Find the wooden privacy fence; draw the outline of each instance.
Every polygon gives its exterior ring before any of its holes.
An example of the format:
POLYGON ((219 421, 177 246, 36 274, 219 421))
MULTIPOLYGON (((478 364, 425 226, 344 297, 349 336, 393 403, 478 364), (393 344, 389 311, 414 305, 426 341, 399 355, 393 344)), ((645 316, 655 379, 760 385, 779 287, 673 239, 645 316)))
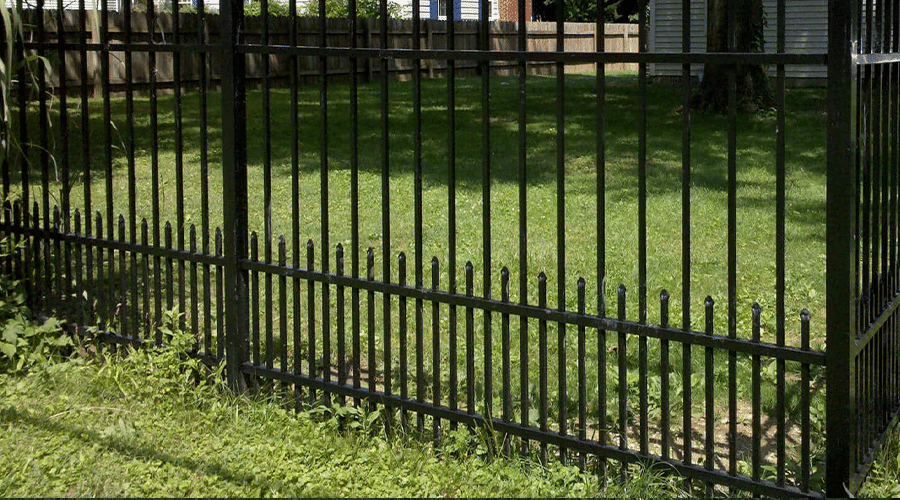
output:
MULTIPOLYGON (((219 42, 220 20, 218 14, 207 14, 203 26, 197 13, 180 14, 180 42, 187 44, 203 43, 201 36, 211 45, 219 42)), ((631 24, 608 24, 605 28, 605 50, 609 52, 638 52, 638 26, 631 24)), ((566 23, 565 51, 588 52, 597 50, 596 24, 591 23, 566 23)), ((555 49, 556 22, 527 22, 527 46, 529 51, 550 52, 555 49)), ((491 22, 490 27, 491 50, 516 50, 518 22, 491 22)), ((447 48, 447 27, 444 21, 424 20, 421 26, 421 46, 423 50, 447 48)), ((387 48, 413 48, 413 20, 390 20, 387 48)), ((457 21, 455 29, 455 50, 473 50, 477 48, 480 26, 477 21, 457 21)), ((328 43, 330 47, 350 47, 350 33, 347 19, 329 19, 327 23, 328 43)), ((74 92, 81 84, 80 69, 82 53, 67 50, 65 66, 54 60, 55 68, 65 67, 68 88, 74 92)), ((361 19, 356 35, 357 47, 380 47, 380 34, 375 19, 361 19)), ((290 18, 273 16, 269 21, 269 45, 290 45, 290 18)), ((132 56, 134 62, 131 86, 139 88, 149 84, 149 52, 135 51, 132 56)), ((319 46, 318 24, 316 18, 298 18, 298 46, 319 46)), ((164 88, 173 84, 173 52, 156 53, 157 85, 164 88)), ((122 88, 126 81, 124 53, 112 51, 110 55, 110 82, 114 89, 122 88)), ((150 39, 150 26, 146 13, 132 13, 131 43, 147 43, 150 39)), ((197 53, 184 53, 181 63, 181 82, 199 82, 200 59, 197 53)), ((154 43, 169 43, 173 37, 173 21, 171 13, 157 13, 154 43)), ((109 38, 111 46, 125 42, 125 21, 123 12, 109 12, 109 38)), ((269 76, 286 84, 289 78, 290 56, 271 54, 269 76)), ((300 57, 299 74, 303 83, 316 83, 319 73, 317 57, 300 57)), ((100 94, 101 54, 87 51, 89 84, 100 94)), ((263 54, 247 54, 247 80, 251 85, 263 77, 263 54)), ((413 60, 390 59, 387 70, 396 79, 403 80, 411 78, 413 60)), ((65 11, 63 22, 65 40, 79 40, 79 16, 77 11, 65 11)), ((350 59, 329 57, 327 63, 329 78, 346 78, 350 71, 350 59)), ((247 17, 246 22, 246 41, 259 44, 262 39, 262 23, 260 17, 247 17)), ((208 77, 213 84, 220 79, 221 61, 218 52, 211 52, 207 60, 208 77)), ((423 67, 429 77, 443 76, 446 60, 423 60, 423 67)), ((97 42, 101 39, 99 26, 90 13, 87 17, 85 40, 97 42)), ((378 79, 379 67, 371 58, 357 68, 363 78, 378 79)), ((531 74, 553 74, 554 62, 529 61, 531 74)), ((494 74, 514 74, 515 61, 491 61, 494 74)), ((57 20, 48 14, 45 18, 45 39, 57 39, 57 20)), ((460 61, 457 65, 458 75, 475 74, 478 65, 477 61, 460 61)), ((595 64, 571 64, 566 67, 567 73, 593 72, 595 64)), ((638 71, 635 63, 607 64, 607 71, 638 71)), ((58 71, 49 76, 49 86, 58 87, 58 71)), ((25 15, 36 21, 32 11, 25 15)))

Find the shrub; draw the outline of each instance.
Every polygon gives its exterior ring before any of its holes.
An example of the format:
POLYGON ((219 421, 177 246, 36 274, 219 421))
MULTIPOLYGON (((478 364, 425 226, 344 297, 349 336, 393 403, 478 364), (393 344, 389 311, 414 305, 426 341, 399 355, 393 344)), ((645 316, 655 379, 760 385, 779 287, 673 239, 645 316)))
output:
MULTIPOLYGON (((23 373, 36 366, 56 363, 66 358, 71 354, 74 343, 70 335, 61 328, 61 323, 58 319, 50 318, 38 323, 33 320, 31 312, 26 304, 26 296, 21 282, 6 275, 0 275, 0 373, 23 373)), ((15 249, 10 249, 9 239, 0 240, 0 247, 5 250, 0 254, 0 258, 8 258, 15 249)))

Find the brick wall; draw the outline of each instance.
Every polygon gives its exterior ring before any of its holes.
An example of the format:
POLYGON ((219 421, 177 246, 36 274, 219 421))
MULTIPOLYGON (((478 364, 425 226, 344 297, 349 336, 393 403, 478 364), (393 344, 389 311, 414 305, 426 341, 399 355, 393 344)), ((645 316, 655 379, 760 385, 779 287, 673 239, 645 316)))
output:
MULTIPOLYGON (((499 0, 499 15, 500 21, 518 21, 518 0, 499 0)), ((532 17, 532 0, 524 0, 526 7, 526 21, 531 21, 532 17)))

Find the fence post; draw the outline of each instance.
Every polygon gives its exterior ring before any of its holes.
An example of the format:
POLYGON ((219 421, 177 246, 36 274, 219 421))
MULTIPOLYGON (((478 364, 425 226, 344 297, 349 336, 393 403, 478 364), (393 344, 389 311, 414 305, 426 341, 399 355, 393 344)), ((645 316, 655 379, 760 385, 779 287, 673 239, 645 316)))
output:
MULTIPOLYGON (((363 39, 365 44, 363 48, 371 48, 373 45, 371 29, 370 23, 371 19, 367 18, 363 20, 363 25, 364 35, 363 39)), ((366 80, 367 84, 373 82, 373 66, 371 57, 365 57, 366 80)))
POLYGON ((826 378, 827 387, 826 406, 826 497, 846 497, 855 465, 857 449, 855 395, 854 391, 856 322, 856 207, 855 160, 856 66, 852 56, 857 47, 855 23, 857 12, 856 0, 829 0, 828 63, 827 187, 826 204, 827 215, 826 290, 827 323, 826 328, 827 355, 826 378))
POLYGON ((246 381, 240 370, 242 363, 249 361, 248 278, 246 270, 241 268, 241 261, 247 258, 248 238, 246 105, 245 86, 245 55, 237 51, 237 45, 243 42, 243 0, 224 0, 220 13, 223 56, 222 70, 222 124, 224 247, 226 366, 228 384, 238 393, 246 390, 246 381))
MULTIPOLYGON (((433 29, 432 22, 428 20, 425 20, 426 44, 425 50, 431 50, 435 49, 434 44, 433 29)), ((428 78, 432 79, 435 77, 434 72, 435 61, 432 59, 428 59, 426 63, 428 70, 428 78)))

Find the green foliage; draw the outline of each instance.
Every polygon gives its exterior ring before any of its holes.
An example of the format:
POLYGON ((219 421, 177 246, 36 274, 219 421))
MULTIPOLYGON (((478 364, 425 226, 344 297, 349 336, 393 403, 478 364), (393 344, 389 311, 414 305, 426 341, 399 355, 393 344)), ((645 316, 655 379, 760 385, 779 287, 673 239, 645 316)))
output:
POLYGON ((878 458, 873 465, 866 481, 859 492, 859 498, 900 498, 900 427, 895 426, 885 443, 878 458))
MULTIPOLYGON (((268 15, 272 17, 286 17, 290 15, 289 5, 286 3, 271 1, 267 5, 268 11, 268 15)), ((262 3, 258 1, 244 3, 244 12, 245 16, 262 16, 262 3)))
MULTIPOLYGON (((101 363, 72 363, 71 371, 44 375, 0 375, 0 421, 6 432, 0 443, 0 459, 11 466, 0 471, 0 496, 505 496, 646 497, 681 496, 677 477, 664 477, 649 468, 634 466, 628 488, 615 484, 603 487, 595 474, 557 463, 543 467, 532 458, 480 459, 478 437, 463 430, 453 433, 444 450, 431 450, 416 442, 404 442, 402 434, 391 441, 370 433, 378 428, 379 413, 351 408, 318 409, 297 414, 275 403, 275 396, 237 397, 216 389, 219 385, 197 384, 184 374, 209 374, 206 369, 189 363, 175 352, 194 341, 169 327, 173 334, 170 350, 129 350, 126 356, 109 356, 101 363), (346 424, 343 433, 334 429, 339 421, 346 424)), ((168 315, 170 325, 177 315, 168 315)))
MULTIPOLYGON (((566 22, 595 22, 597 17, 597 4, 598 0, 565 0, 564 5, 566 22)), ((623 0, 603 0, 604 10, 604 18, 606 22, 612 22, 619 17, 618 9, 623 0)), ((557 0, 544 0, 544 4, 555 11, 557 0)))
POLYGON ((751 52, 761 53, 765 52, 765 31, 768 26, 768 18, 765 8, 762 11, 762 16, 760 20, 751 22, 751 39, 750 44, 751 52))
MULTIPOLYGON (((346 0, 325 0, 326 17, 331 18, 345 18, 349 17, 349 2, 346 0)), ((380 0, 357 0, 357 14, 359 18, 370 18, 375 19, 380 18, 380 0)), ((315 1, 310 1, 305 5, 302 15, 312 17, 318 16, 319 10, 319 3, 315 1)), ((392 1, 388 1, 387 6, 388 18, 399 18, 401 13, 400 5, 392 1)))
POLYGON ((324 423, 330 428, 337 432, 346 434, 357 433, 370 436, 375 434, 378 429, 382 427, 381 420, 384 413, 381 409, 370 410, 365 406, 342 406, 337 403, 330 406, 321 405, 306 411, 306 415, 315 420, 324 423))
POLYGON ((13 49, 19 40, 24 41, 23 23, 17 9, 10 9, 5 2, 0 7, 0 17, 2 33, 3 48, 0 54, 0 150, 6 159, 10 158, 14 151, 21 152, 20 147, 17 141, 17 137, 12 130, 11 102, 12 88, 20 83, 17 79, 18 74, 21 69, 26 69, 25 74, 31 78, 29 82, 25 82, 31 90, 38 87, 35 77, 37 65, 43 65, 48 76, 53 73, 48 58, 39 55, 33 54, 19 58, 13 49))
MULTIPOLYGON (((39 324, 32 320, 32 315, 25 303, 26 297, 21 282, 0 274, 0 373, 23 373, 34 367, 57 363, 67 357, 71 352, 74 344, 72 339, 61 327, 60 321, 54 318, 49 318, 39 324)), ((8 240, 1 240, 0 247, 8 248, 8 240)), ((10 250, 3 253, 0 257, 8 257, 10 250)))
POLYGON ((628 15, 628 21, 631 23, 639 23, 640 17, 640 8, 644 8, 645 18, 648 24, 650 21, 650 3, 646 1, 646 4, 642 6, 638 5, 638 11, 628 15))
MULTIPOLYGON (((325 0, 326 18, 348 18, 350 14, 348 0, 325 0)), ((359 18, 380 18, 380 0, 357 0, 357 14, 359 18)), ((274 17, 285 17, 290 15, 289 6, 285 3, 270 1, 268 5, 268 15, 274 17)), ((298 15, 304 17, 317 17, 319 13, 319 2, 314 0, 305 4, 298 9, 298 15)), ((253 1, 245 4, 244 9, 245 16, 262 16, 262 11, 261 1, 253 1)), ((401 6, 395 2, 387 1, 388 18, 399 18, 401 13, 401 6)))
POLYGON ((181 314, 176 311, 165 311, 163 320, 158 328, 166 342, 162 347, 152 349, 127 347, 127 356, 105 364, 100 369, 100 373, 109 378, 126 398, 140 397, 160 401, 177 396, 183 397, 191 396, 200 402, 209 397, 214 397, 223 389, 222 375, 224 363, 210 369, 200 359, 187 355, 186 351, 194 347, 195 343, 194 337, 178 328, 178 322, 181 314))

